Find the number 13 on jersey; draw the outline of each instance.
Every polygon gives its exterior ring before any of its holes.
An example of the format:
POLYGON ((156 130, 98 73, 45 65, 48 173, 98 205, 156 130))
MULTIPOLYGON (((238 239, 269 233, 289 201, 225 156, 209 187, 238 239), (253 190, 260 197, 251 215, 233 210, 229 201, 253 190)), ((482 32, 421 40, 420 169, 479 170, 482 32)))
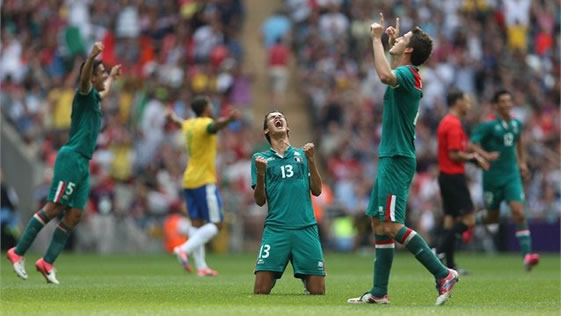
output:
POLYGON ((270 250, 271 248, 269 244, 265 244, 261 246, 259 253, 259 259, 263 259, 268 258, 270 254, 270 250))

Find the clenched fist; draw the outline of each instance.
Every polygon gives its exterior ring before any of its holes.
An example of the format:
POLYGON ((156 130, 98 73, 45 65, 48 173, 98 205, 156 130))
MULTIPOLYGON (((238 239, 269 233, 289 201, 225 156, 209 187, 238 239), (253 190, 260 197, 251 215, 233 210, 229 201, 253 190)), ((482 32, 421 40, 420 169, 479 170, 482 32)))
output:
POLYGON ((118 78, 121 74, 121 65, 119 64, 113 67, 112 68, 110 72, 110 77, 112 77, 114 79, 118 78))
POLYGON ((104 46, 102 42, 96 42, 92 48, 90 55, 90 57, 96 58, 95 57, 98 55, 104 50, 104 46))
POLYGON ((315 150, 315 145, 312 143, 306 143, 302 148, 306 157, 308 160, 312 160, 314 158, 315 150))
POLYGON ((260 156, 257 156, 255 160, 256 170, 257 168, 257 173, 261 175, 264 175, 267 167, 267 163, 266 159, 260 156))

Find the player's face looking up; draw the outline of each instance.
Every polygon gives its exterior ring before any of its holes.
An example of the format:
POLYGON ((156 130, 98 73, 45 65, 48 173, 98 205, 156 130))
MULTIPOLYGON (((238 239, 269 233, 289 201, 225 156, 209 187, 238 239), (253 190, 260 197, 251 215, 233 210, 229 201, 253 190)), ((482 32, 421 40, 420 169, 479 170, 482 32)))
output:
POLYGON ((288 129, 288 124, 283 114, 275 111, 268 114, 265 119, 264 129, 264 133, 266 137, 273 134, 279 134, 286 133, 288 136, 289 127, 288 129))
POLYGON ((109 76, 103 64, 99 64, 93 72, 91 80, 93 85, 98 92, 104 91, 105 89, 105 81, 108 77, 109 76))
POLYGON ((412 50, 413 49, 408 47, 411 37, 413 34, 411 31, 397 38, 396 37, 396 42, 389 52, 393 55, 400 55, 404 53, 405 53, 406 49, 412 50))

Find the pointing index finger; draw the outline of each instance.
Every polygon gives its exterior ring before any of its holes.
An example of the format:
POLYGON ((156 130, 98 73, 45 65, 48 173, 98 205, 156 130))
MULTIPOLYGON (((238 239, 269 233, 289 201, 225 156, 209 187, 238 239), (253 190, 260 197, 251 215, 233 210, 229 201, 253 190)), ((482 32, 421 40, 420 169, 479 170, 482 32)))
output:
POLYGON ((399 17, 397 17, 396 20, 396 28, 395 26, 396 30, 397 36, 399 36, 400 28, 400 24, 399 17))
POLYGON ((384 26, 384 17, 382 12, 380 12, 380 24, 383 28, 384 26))

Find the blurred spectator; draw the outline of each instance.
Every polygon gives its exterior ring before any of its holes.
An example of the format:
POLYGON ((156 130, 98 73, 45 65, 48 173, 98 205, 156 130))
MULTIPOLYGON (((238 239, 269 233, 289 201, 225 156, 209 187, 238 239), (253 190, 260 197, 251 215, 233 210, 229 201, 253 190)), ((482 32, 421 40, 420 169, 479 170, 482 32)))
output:
POLYGON ((274 107, 282 107, 284 103, 284 95, 285 95, 288 83, 288 62, 290 50, 284 42, 282 38, 277 38, 274 45, 268 49, 268 65, 269 77, 272 99, 270 104, 274 107))
POLYGON ((280 38, 284 38, 289 35, 291 28, 291 21, 285 15, 283 10, 279 10, 270 17, 265 21, 262 27, 262 34, 264 42, 265 47, 268 48, 275 44, 276 41, 280 38))

